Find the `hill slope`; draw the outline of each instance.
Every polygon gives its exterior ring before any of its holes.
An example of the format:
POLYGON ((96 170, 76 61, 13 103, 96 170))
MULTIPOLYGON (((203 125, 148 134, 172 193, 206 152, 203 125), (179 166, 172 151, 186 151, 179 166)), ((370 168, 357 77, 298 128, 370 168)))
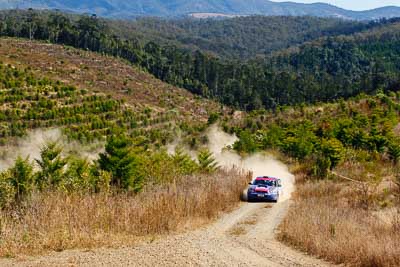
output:
POLYGON ((256 57, 262 57, 271 52, 282 49, 324 36, 334 36, 344 34, 351 34, 373 26, 373 23, 346 21, 330 18, 275 16, 248 16, 222 20, 205 20, 183 19, 170 20, 151 18, 139 19, 133 22, 127 21, 107 21, 112 29, 120 36, 127 38, 134 36, 141 40, 153 41, 159 44, 170 44, 190 50, 199 50, 206 51, 224 59, 248 59, 256 57))
POLYGON ((399 69, 399 19, 384 20, 374 23, 373 27, 351 35, 321 38, 287 50, 277 52, 265 60, 239 62, 232 60, 222 61, 201 51, 185 51, 174 46, 164 45, 153 42, 142 42, 134 37, 126 39, 120 37, 107 27, 103 20, 88 16, 77 16, 70 18, 62 14, 52 13, 48 16, 36 16, 34 12, 27 16, 25 11, 6 13, 0 29, 0 34, 5 36, 33 38, 72 46, 123 58, 145 69, 161 80, 203 96, 217 99, 225 104, 249 110, 264 108, 274 108, 278 106, 330 100, 350 97, 363 92, 372 93, 378 90, 398 90, 399 79, 397 73, 399 69), (30 27, 35 29, 29 37, 30 27))
POLYGON ((127 63, 115 58, 102 56, 98 54, 62 46, 18 39, 0 39, 0 61, 5 67, 0 67, 2 79, 6 81, 0 91, 0 109, 4 111, 0 118, 0 145, 10 144, 10 138, 24 136, 27 131, 38 128, 61 127, 69 137, 83 142, 91 142, 95 140, 102 140, 106 136, 122 130, 137 136, 145 136, 150 143, 161 145, 166 143, 174 131, 183 127, 183 132, 189 127, 205 124, 211 112, 220 111, 220 105, 212 101, 196 97, 187 91, 164 83, 150 75, 127 63), (37 80, 34 87, 24 81, 37 80), (40 97, 35 96, 39 91, 40 97))
POLYGON ((322 17, 335 17, 360 20, 371 20, 386 17, 393 17, 400 16, 400 7, 387 7, 361 12, 351 11, 339 8, 331 5, 319 3, 313 4, 304 4, 289 2, 280 3, 264 0, 226 0, 222 1, 218 0, 175 0, 171 1, 153 0, 124 1, 120 0, 97 0, 93 1, 85 0, 81 1, 71 0, 66 1, 56 0, 34 0, 30 3, 22 0, 12 1, 0 0, 0 8, 27 8, 29 7, 51 9, 58 9, 82 13, 96 13, 102 16, 121 18, 123 17, 148 16, 173 17, 186 15, 196 13, 219 13, 224 14, 247 15, 255 14, 264 15, 281 15, 302 16, 306 15, 322 17))

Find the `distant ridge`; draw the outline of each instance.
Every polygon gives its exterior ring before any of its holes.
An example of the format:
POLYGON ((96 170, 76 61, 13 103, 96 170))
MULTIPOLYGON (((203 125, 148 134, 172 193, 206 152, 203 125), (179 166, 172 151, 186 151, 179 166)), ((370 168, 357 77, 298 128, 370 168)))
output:
POLYGON ((101 16, 113 18, 131 18, 143 16, 172 17, 178 17, 187 16, 191 14, 210 14, 211 17, 216 17, 212 14, 219 14, 220 17, 227 17, 241 15, 275 15, 333 17, 357 20, 372 20, 384 18, 400 17, 400 7, 393 6, 389 6, 366 11, 353 11, 347 10, 328 4, 321 3, 309 4, 305 4, 290 2, 280 2, 280 3, 264 0, 155 0, 137 0, 133 1, 119 0, 21 0, 8 1, 10 0, 0 0, 0 9, 28 8, 45 9, 60 9, 66 11, 81 13, 95 13, 101 16))

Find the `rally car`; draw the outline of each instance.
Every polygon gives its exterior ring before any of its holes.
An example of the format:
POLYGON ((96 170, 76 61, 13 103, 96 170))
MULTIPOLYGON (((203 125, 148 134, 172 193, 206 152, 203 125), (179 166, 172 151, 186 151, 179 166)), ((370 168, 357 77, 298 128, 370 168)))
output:
POLYGON ((248 189, 247 196, 248 201, 267 201, 278 202, 279 198, 282 193, 282 181, 277 178, 266 176, 258 177, 251 182, 248 189))

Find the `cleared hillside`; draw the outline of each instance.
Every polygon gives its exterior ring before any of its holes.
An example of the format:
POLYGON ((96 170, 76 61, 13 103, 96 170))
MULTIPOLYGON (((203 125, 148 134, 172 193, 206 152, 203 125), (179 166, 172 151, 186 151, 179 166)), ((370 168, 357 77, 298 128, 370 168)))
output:
POLYGON ((147 106, 160 112, 175 111, 181 116, 194 121, 199 120, 205 122, 208 118, 209 113, 219 110, 220 106, 214 102, 200 98, 184 90, 162 82, 151 75, 123 60, 73 48, 59 45, 54 45, 33 41, 11 38, 1 38, 0 43, 0 60, 6 64, 11 64, 17 67, 29 67, 40 76, 45 76, 82 89, 103 93, 117 99, 123 99, 135 109, 142 110, 147 106))

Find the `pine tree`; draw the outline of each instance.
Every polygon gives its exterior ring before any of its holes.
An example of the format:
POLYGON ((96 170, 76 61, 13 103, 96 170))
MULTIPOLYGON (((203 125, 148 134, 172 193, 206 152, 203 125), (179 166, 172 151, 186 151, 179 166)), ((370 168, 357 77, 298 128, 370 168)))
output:
POLYGON ((399 162, 400 158, 400 147, 399 145, 395 143, 390 143, 388 147, 388 153, 390 157, 394 164, 397 164, 399 162))
POLYGON ((208 149, 204 149, 198 154, 198 158, 199 166, 200 171, 210 173, 214 172, 219 168, 215 158, 213 156, 212 151, 211 153, 208 149))
POLYGON ((179 172, 182 174, 191 174, 195 172, 198 168, 199 167, 195 161, 187 154, 180 148, 175 149, 175 153, 172 157, 172 159, 175 165, 178 166, 179 172))
POLYGON ((47 187, 57 187, 63 178, 64 172, 64 168, 67 163, 66 159, 62 158, 61 154, 63 149, 55 142, 50 142, 44 146, 41 150, 40 154, 41 158, 36 160, 37 164, 39 165, 40 169, 36 176, 36 182, 40 189, 43 189, 47 187))
POLYGON ((14 166, 10 170, 10 181, 11 185, 15 188, 16 196, 17 201, 23 199, 27 195, 28 195, 31 190, 33 186, 33 167, 29 159, 30 158, 23 159, 19 157, 16 158, 14 166))
POLYGON ((100 154, 100 158, 98 162, 102 170, 110 172, 112 175, 111 184, 116 187, 131 191, 138 192, 143 188, 144 182, 144 175, 142 169, 142 164, 140 156, 134 153, 131 140, 120 134, 119 136, 111 136, 108 140, 105 149, 105 153, 100 154))

